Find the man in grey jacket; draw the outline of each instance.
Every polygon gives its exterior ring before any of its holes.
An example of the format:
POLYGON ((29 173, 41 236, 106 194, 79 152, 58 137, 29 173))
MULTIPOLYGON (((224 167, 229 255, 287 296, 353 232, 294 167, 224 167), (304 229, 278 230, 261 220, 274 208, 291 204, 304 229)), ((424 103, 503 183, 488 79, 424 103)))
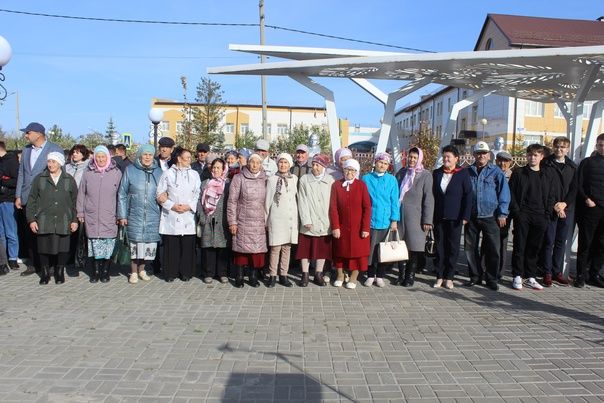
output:
POLYGON ((19 218, 19 229, 20 237, 24 237, 28 258, 27 269, 20 274, 23 276, 34 274, 39 265, 36 264, 38 256, 35 236, 31 231, 28 225, 25 216, 25 211, 33 180, 38 175, 46 168, 47 157, 50 152, 56 152, 63 153, 63 150, 57 145, 51 142, 46 139, 44 126, 36 122, 31 122, 26 128, 22 129, 29 144, 24 147, 20 164, 15 195, 15 207, 19 210, 18 214, 19 218))

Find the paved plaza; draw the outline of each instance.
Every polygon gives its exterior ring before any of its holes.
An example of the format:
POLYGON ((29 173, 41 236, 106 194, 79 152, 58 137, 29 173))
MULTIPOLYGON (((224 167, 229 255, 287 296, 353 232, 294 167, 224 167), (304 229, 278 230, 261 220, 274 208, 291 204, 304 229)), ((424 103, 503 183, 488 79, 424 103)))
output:
POLYGON ((69 277, 64 285, 39 286, 36 276, 22 278, 16 271, 0 278, 0 402, 131 402, 256 401, 260 402, 379 401, 540 401, 604 401, 604 289, 555 287, 544 291, 514 291, 506 286, 496 293, 483 287, 463 288, 457 281, 455 290, 429 288, 433 278, 422 274, 412 290, 390 284, 385 289, 360 287, 355 290, 311 285, 307 288, 237 288, 216 283, 208 286, 199 281, 166 283, 156 278, 130 286, 125 276, 115 274, 108 284, 90 284, 87 276, 69 277))

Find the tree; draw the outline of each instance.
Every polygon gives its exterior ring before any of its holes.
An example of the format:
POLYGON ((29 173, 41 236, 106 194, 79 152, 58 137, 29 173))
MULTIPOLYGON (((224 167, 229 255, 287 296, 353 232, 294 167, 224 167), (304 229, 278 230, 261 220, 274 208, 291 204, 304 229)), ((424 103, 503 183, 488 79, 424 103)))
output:
POLYGON ((510 152, 513 156, 524 156, 526 149, 524 145, 524 136, 519 134, 516 134, 514 143, 511 147, 510 152))
POLYGON ((79 137, 78 142, 85 145, 89 149, 93 150, 98 145, 106 144, 106 137, 101 133, 97 131, 93 131, 79 137))
POLYGON ((113 120, 110 116, 105 133, 105 144, 115 144, 116 136, 117 133, 114 121, 113 120))
POLYGON ((255 136, 253 131, 249 130, 247 133, 236 136, 235 143, 235 148, 238 149, 246 148, 254 150, 256 143, 260 138, 260 136, 255 136))
POLYGON ((47 132, 47 136, 48 140, 58 145, 64 149, 69 149, 76 143, 76 139, 68 133, 64 133, 63 129, 56 124, 53 124, 47 132))
POLYGON ((196 102, 200 105, 193 111, 193 127, 195 132, 199 137, 200 142, 220 147, 224 141, 224 136, 222 133, 222 121, 224 117, 225 109, 224 105, 225 101, 223 98, 224 92, 219 83, 208 78, 202 77, 196 89, 196 102))
POLYGON ((423 152, 424 157, 423 162, 424 167, 428 169, 433 169, 438 158, 439 150, 441 139, 433 134, 431 129, 426 127, 422 127, 419 132, 415 134, 411 145, 419 147, 423 152))
POLYGON ((192 150, 195 146, 195 140, 193 136, 193 127, 192 123, 193 109, 191 105, 188 101, 187 94, 187 76, 181 76, 180 79, 183 92, 183 102, 182 117, 183 119, 181 127, 176 136, 176 143, 190 150, 192 150))
POLYGON ((286 152, 291 154, 295 154, 296 147, 300 144, 309 144, 309 140, 311 133, 316 133, 319 137, 319 145, 321 149, 321 153, 331 155, 331 140, 327 128, 324 126, 317 125, 309 126, 302 124, 296 124, 289 135, 283 135, 278 137, 271 145, 271 149, 277 153, 282 152, 286 152))

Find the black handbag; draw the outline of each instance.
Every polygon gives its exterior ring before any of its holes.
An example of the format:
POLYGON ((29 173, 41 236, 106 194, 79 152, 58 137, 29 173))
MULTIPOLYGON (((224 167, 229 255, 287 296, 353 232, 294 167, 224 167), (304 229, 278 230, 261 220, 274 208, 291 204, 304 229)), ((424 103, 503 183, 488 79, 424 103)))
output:
POLYGON ((85 223, 80 223, 79 225, 77 239, 77 245, 76 252, 74 260, 75 268, 82 271, 85 267, 87 254, 87 241, 85 229, 85 223))
POLYGON ((433 231, 431 228, 426 235, 425 248, 425 252, 428 257, 435 257, 437 253, 436 248, 436 242, 434 238, 433 231))

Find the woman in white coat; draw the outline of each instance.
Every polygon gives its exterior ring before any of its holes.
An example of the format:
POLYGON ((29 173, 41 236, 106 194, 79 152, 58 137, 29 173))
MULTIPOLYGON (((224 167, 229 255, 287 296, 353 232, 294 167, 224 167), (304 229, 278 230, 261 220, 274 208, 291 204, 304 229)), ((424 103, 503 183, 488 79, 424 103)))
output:
POLYGON ((278 169, 276 174, 268 178, 267 185, 265 208, 267 217, 268 239, 270 250, 269 264, 270 276, 266 287, 272 288, 276 285, 277 272, 279 275, 279 283, 286 287, 293 287, 287 276, 288 271, 292 244, 298 244, 298 211, 296 198, 298 178, 289 172, 294 162, 290 154, 283 153, 278 156, 278 169))
POLYGON ((157 189, 158 201, 162 207, 159 230, 162 237, 164 253, 164 279, 168 282, 172 282, 178 275, 182 281, 189 281, 194 274, 195 264, 195 245, 196 229, 195 214, 200 193, 200 178, 196 171, 191 169, 191 151, 178 147, 174 152, 176 163, 162 174, 157 189))

